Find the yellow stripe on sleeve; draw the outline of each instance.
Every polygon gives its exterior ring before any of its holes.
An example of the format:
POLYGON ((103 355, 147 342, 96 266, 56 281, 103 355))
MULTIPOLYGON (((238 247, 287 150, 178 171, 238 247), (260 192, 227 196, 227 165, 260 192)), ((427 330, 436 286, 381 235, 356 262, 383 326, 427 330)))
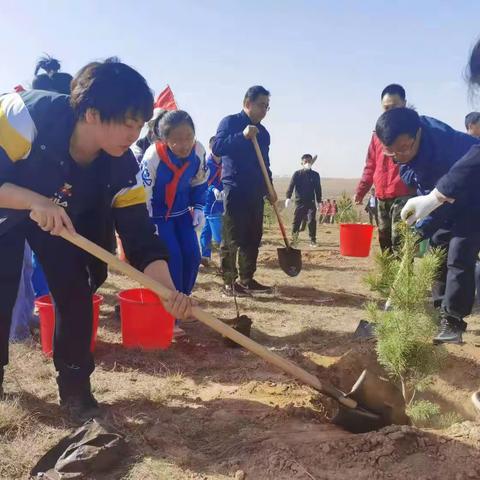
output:
POLYGON ((113 200, 113 208, 123 208, 139 204, 146 203, 146 193, 144 187, 136 185, 131 188, 126 188, 119 191, 115 196, 113 200))
POLYGON ((30 152, 32 143, 36 134, 36 130, 35 125, 21 97, 18 93, 14 93, 4 95, 0 97, 0 145, 5 151, 10 159, 14 162, 26 158, 30 152))

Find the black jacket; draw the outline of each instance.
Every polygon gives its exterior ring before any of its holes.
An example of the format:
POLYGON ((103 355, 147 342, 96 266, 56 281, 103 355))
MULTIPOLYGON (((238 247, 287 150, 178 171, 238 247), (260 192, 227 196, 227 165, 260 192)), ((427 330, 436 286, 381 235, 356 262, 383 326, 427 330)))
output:
POLYGON ((315 204, 315 202, 320 203, 322 199, 322 193, 319 173, 312 170, 302 169, 295 172, 292 177, 286 193, 286 198, 290 199, 294 190, 295 190, 296 199, 296 203, 302 205, 315 204))

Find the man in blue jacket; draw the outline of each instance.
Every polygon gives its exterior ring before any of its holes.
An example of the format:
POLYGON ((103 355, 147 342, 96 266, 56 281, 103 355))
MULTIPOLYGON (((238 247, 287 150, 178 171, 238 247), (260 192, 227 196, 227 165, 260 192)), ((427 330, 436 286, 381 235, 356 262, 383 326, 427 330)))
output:
MULTIPOLYGON (((201 264, 207 267, 210 265, 211 255, 211 246, 212 238, 215 243, 220 244, 222 237, 222 219, 224 211, 223 198, 223 185, 221 180, 222 170, 222 158, 211 153, 207 160, 207 167, 209 171, 208 185, 206 195, 206 200, 204 209, 205 223, 200 236, 201 252, 201 264)), ((211 137, 208 142, 211 151, 216 137, 211 137)))
MULTIPOLYGON (((433 294, 435 305, 441 307, 441 321, 438 334, 433 343, 461 343, 466 324, 463 318, 470 314, 473 305, 475 284, 474 279, 475 262, 480 246, 480 202, 467 194, 462 208, 461 202, 445 205, 417 226, 423 237, 430 237, 432 245, 442 247, 449 253, 433 294)), ((385 112, 377 121, 376 132, 385 149, 385 154, 401 165, 400 174, 405 183, 416 187, 419 195, 429 194, 434 188, 439 179, 479 141, 471 136, 455 130, 442 122, 430 117, 420 116, 413 110, 406 108, 398 108, 385 112)))
MULTIPOLYGON (((256 136, 271 179, 269 155, 270 135, 261 123, 269 109, 270 92, 261 86, 253 86, 248 89, 244 98, 243 109, 240 113, 228 116, 220 122, 213 145, 213 154, 222 157, 222 182, 224 186, 224 216, 223 239, 221 248, 222 266, 224 285, 223 294, 228 295, 249 296, 253 293, 270 293, 272 288, 258 283, 254 278, 259 248, 263 232, 264 198, 267 194, 267 189, 251 139, 256 136), (238 271, 237 268, 237 251, 238 253, 238 271), (239 282, 235 281, 239 275, 239 282)), ((272 202, 276 202, 278 198, 268 198, 272 202)))

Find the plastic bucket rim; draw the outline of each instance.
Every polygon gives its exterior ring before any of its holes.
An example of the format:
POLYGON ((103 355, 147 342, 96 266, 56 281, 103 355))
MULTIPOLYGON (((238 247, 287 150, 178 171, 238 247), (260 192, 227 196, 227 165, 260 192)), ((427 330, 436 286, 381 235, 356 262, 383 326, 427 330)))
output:
POLYGON ((145 288, 131 288, 133 289, 129 289, 123 290, 117 294, 117 297, 119 301, 128 303, 132 303, 138 305, 163 305, 163 301, 162 300, 158 295, 157 293, 152 290, 145 288), (158 299, 157 301, 149 301, 149 300, 141 302, 140 301, 129 298, 124 297, 123 294, 134 291, 138 291, 140 290, 146 290, 157 295, 158 299))
MULTIPOLYGON (((48 307, 53 305, 53 301, 52 303, 53 298, 50 294, 46 294, 39 297, 34 301, 35 305, 39 307, 48 307), (51 300, 49 301, 45 300, 47 299, 51 300)), ((103 303, 104 298, 103 295, 98 294, 94 293, 93 296, 92 300, 94 304, 99 303, 103 303)))

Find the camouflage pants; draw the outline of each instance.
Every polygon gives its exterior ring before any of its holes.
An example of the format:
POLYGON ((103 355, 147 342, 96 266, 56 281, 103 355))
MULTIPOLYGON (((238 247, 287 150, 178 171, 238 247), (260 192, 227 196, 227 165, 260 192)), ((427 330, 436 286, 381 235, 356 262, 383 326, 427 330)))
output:
POLYGON ((382 251, 399 251, 401 240, 396 224, 401 220, 400 214, 403 207, 407 201, 412 196, 408 195, 389 199, 378 199, 378 220, 379 240, 380 246, 382 251))

